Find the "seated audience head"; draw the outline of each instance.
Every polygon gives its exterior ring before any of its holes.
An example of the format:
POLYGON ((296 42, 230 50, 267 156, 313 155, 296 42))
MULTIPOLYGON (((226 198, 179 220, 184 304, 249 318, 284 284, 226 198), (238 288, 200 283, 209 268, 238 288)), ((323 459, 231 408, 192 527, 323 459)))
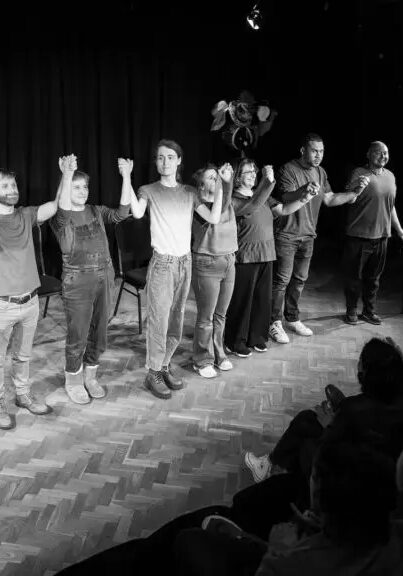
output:
POLYGON ((323 140, 321 136, 315 133, 310 132, 310 133, 305 134, 301 140, 301 145, 300 152, 302 161, 305 166, 310 168, 314 167, 318 167, 321 163, 323 158, 324 152, 324 145, 323 140))
POLYGON ((83 209, 87 201, 89 192, 89 175, 84 172, 76 170, 73 175, 72 181, 71 192, 71 202, 73 211, 79 209, 83 209))
POLYGON ((18 202, 19 198, 19 193, 15 175, 14 173, 6 169, 0 168, 0 204, 6 207, 11 207, 15 206, 18 202))
POLYGON ((369 446, 353 442, 348 438, 342 440, 331 440, 323 443, 316 454, 311 477, 311 497, 313 509, 319 512, 322 519, 324 532, 332 541, 343 545, 367 548, 386 543, 389 538, 390 516, 396 505, 396 494, 395 467, 393 459, 369 446))
POLYGON ((234 173, 234 189, 247 189, 252 190, 256 184, 257 176, 258 172, 258 168, 255 162, 251 159, 247 158, 242 158, 238 164, 235 168, 234 173))
POLYGON ((158 143, 155 150, 155 162, 158 173, 163 179, 175 178, 178 183, 182 181, 181 175, 183 155, 183 151, 180 145, 176 141, 168 139, 161 139, 158 143))
POLYGON ((394 404, 403 398, 403 355, 401 350, 392 338, 382 338, 374 337, 365 344, 361 352, 358 364, 358 379, 361 385, 361 389, 363 393, 377 401, 387 404, 394 404))

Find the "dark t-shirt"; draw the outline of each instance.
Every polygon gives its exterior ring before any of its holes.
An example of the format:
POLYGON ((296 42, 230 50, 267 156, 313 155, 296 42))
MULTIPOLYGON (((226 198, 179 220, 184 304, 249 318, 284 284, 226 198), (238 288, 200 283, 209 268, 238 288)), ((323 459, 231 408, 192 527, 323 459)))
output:
POLYGON ((320 191, 312 200, 290 215, 282 216, 276 219, 275 224, 275 233, 287 234, 293 236, 299 237, 310 236, 316 237, 316 227, 319 214, 319 210, 323 200, 324 194, 332 192, 325 170, 321 166, 317 167, 305 168, 297 158, 287 163, 280 168, 276 176, 276 180, 277 184, 273 195, 281 202, 285 204, 287 203, 285 196, 288 192, 293 192, 310 182, 317 182, 320 186, 320 191))
POLYGON ((396 191, 396 184, 394 174, 385 168, 378 176, 365 167, 358 167, 352 173, 346 188, 349 191, 355 187, 354 182, 361 176, 366 176, 370 178, 370 183, 357 198, 353 204, 346 205, 347 212, 346 221, 346 235, 368 239, 378 239, 384 237, 390 237, 391 233, 391 214, 395 203, 396 191))
POLYGON ((15 296, 25 294, 34 290, 40 286, 32 235, 32 226, 36 224, 37 218, 38 207, 19 207, 14 210, 12 214, 0 215, 0 296, 15 296))

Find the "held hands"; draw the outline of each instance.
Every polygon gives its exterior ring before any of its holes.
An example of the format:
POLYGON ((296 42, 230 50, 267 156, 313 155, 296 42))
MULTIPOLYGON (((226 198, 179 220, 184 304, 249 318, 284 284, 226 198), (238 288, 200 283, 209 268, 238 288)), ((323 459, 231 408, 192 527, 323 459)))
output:
POLYGON ((233 176, 233 169, 231 165, 232 164, 226 163, 219 168, 218 173, 220 177, 224 182, 228 183, 232 180, 233 176))
POLYGON ((77 157, 73 154, 67 156, 59 157, 59 167, 61 171, 64 175, 72 175, 77 169, 77 157))
POLYGON ((330 404, 326 401, 324 401, 320 404, 316 405, 314 409, 316 413, 319 423, 325 428, 333 421, 334 413, 330 406, 330 404))
POLYGON ((128 177, 130 178, 131 173, 133 169, 133 160, 130 159, 118 158, 118 165, 119 171, 123 178, 124 177, 128 177))
POLYGON ((305 185, 305 189, 302 194, 301 199, 301 201, 305 203, 308 202, 319 193, 320 189, 320 185, 318 183, 314 182, 310 182, 305 185))
POLYGON ((353 183, 355 184, 354 189, 355 197, 353 201, 354 203, 357 198, 369 184, 370 183, 370 179, 368 176, 362 175, 353 183))
POLYGON ((262 168, 262 177, 268 180, 270 184, 274 182, 274 175, 273 166, 271 165, 267 165, 262 168))

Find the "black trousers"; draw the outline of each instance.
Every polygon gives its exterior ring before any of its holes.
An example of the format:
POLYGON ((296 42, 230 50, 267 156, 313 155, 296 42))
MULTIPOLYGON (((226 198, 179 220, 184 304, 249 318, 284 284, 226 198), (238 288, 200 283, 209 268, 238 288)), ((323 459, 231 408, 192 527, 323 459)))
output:
POLYGON ((379 287, 380 278, 385 266, 387 250, 387 238, 381 238, 373 240, 347 236, 345 242, 343 260, 343 266, 346 306, 347 311, 352 312, 356 311, 360 295, 362 296, 363 308, 363 312, 372 313, 376 310, 376 299, 379 287))
POLYGON ((271 314, 272 274, 272 262, 264 262, 260 263, 242 263, 236 264, 235 286, 227 314, 224 340, 227 347, 232 350, 241 344, 252 347, 267 342, 271 314))

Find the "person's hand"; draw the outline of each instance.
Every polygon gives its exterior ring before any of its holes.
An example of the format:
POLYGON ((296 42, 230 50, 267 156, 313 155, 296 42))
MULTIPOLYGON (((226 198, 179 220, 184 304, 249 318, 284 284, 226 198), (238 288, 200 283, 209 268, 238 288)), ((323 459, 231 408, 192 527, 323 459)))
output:
POLYGON ((219 168, 218 173, 220 177, 224 182, 228 183, 232 180, 233 176, 233 169, 231 165, 232 164, 226 163, 219 168))
POLYGON ((315 410, 319 423, 325 428, 333 421, 334 413, 330 405, 327 401, 324 401, 320 404, 315 406, 314 410, 315 410))
POLYGON ((369 184, 370 183, 370 179, 368 176, 362 175, 354 182, 354 191, 356 195, 357 198, 369 184))
POLYGON ((320 517, 313 511, 308 509, 302 513, 293 502, 290 502, 290 506, 294 513, 296 521, 300 529, 302 528, 306 532, 311 532, 313 533, 319 531, 322 527, 322 521, 320 517))
POLYGON ((319 193, 320 187, 320 185, 315 182, 310 182, 305 185, 305 186, 302 192, 301 199, 302 202, 306 203, 308 202, 319 193))
POLYGON ((76 169, 77 171, 77 157, 73 154, 65 156, 59 158, 59 167, 62 173, 67 175, 72 174, 73 174, 76 169))
POLYGON ((273 166, 271 165, 267 165, 262 168, 262 177, 266 178, 269 182, 269 183, 273 183, 274 181, 274 175, 273 166))
POLYGON ((123 178, 124 177, 130 177, 131 173, 133 169, 133 160, 130 159, 118 158, 118 167, 119 171, 123 178))

